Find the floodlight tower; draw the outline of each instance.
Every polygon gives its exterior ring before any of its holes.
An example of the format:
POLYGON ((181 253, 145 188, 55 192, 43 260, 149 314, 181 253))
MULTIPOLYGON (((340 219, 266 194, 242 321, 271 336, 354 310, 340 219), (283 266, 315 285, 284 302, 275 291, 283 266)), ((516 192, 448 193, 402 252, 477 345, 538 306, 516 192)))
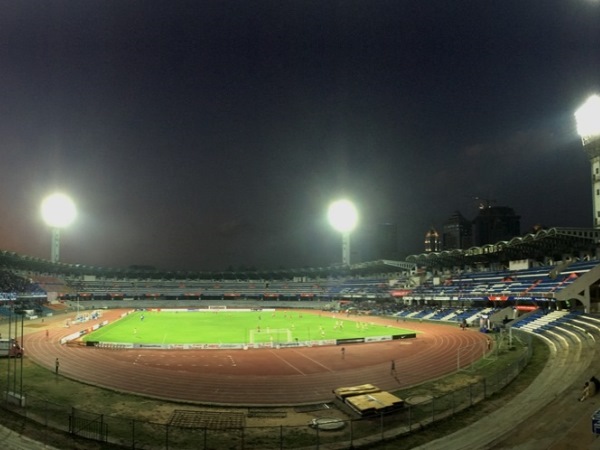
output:
POLYGON ((76 210, 75 205, 69 197, 60 193, 55 193, 45 198, 42 203, 41 209, 42 217, 47 225, 52 228, 51 257, 51 262, 58 262, 60 254, 60 230, 70 225, 76 219, 76 210))
POLYGON ((577 125, 577 131, 581 137, 584 149, 590 159, 591 170, 593 208, 593 228, 600 228, 600 97, 597 95, 592 95, 575 113, 577 125))
POLYGON ((343 265, 350 265, 350 234, 357 224, 358 218, 358 214, 354 205, 349 200, 338 200, 331 204, 328 211, 328 219, 333 228, 342 233, 342 261, 343 265))

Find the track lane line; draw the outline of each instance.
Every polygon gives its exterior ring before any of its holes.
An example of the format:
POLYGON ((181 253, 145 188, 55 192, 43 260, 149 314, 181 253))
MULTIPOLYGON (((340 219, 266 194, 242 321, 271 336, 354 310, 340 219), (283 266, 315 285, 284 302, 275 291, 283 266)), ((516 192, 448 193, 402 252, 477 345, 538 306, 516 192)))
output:
POLYGON ((312 358, 296 350, 294 350, 294 353, 299 355, 322 367, 328 371, 330 372, 334 372, 336 371, 326 366, 312 358))
POLYGON ((288 365, 302 375, 306 376, 306 374, 296 367, 280 356, 276 354, 277 353, 271 350, 270 349, 270 353, 283 362, 288 365))

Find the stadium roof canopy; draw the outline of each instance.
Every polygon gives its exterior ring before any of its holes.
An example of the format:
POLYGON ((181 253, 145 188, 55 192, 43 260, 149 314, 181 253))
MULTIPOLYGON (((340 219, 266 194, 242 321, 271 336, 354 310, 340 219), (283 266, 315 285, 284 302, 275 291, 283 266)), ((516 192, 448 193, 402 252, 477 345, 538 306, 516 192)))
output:
POLYGON ((79 264, 71 264, 59 262, 55 263, 41 258, 37 258, 8 251, 0 251, 0 266, 19 271, 28 271, 49 274, 57 274, 75 277, 80 277, 87 275, 110 279, 149 279, 156 280, 161 279, 172 280, 197 279, 211 280, 256 280, 260 279, 273 280, 293 279, 297 277, 318 278, 335 278, 398 272, 414 269, 417 264, 403 261, 380 260, 353 264, 349 266, 337 265, 318 267, 264 269, 260 270, 250 269, 215 271, 171 271, 158 269, 150 266, 133 266, 126 268, 119 268, 88 266, 79 264))
POLYGON ((561 259, 566 255, 578 256, 585 254, 596 256, 596 250, 600 241, 600 229, 566 228, 550 228, 494 244, 462 250, 453 250, 407 256, 406 261, 378 260, 353 264, 349 266, 337 265, 321 267, 287 268, 257 270, 193 271, 171 271, 143 266, 132 266, 128 268, 118 268, 87 266, 79 264, 55 263, 48 260, 22 255, 8 251, 0 251, 0 266, 15 270, 72 276, 92 275, 102 278, 131 279, 175 279, 256 280, 260 279, 271 280, 293 279, 298 277, 317 278, 335 278, 355 276, 373 276, 414 270, 417 266, 437 268, 460 267, 479 264, 506 263, 513 260, 528 259, 543 261, 548 258, 561 259))
POLYGON ((425 267, 451 267, 495 263, 507 263, 514 260, 531 259, 543 262, 546 258, 561 259, 566 255, 576 256, 586 253, 595 256, 597 247, 600 240, 600 229, 562 228, 555 227, 528 234, 523 236, 515 237, 508 241, 504 241, 479 247, 474 247, 464 250, 458 249, 407 256, 406 261, 425 267))

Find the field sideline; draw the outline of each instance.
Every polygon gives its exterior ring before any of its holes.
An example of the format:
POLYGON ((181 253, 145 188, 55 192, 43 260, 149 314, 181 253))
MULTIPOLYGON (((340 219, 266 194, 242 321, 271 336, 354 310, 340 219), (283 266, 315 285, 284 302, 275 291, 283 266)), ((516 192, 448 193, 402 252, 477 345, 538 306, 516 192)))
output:
POLYGON ((234 344, 301 341, 340 339, 408 334, 415 331, 405 329, 349 320, 346 315, 327 312, 317 314, 298 311, 273 311, 269 310, 240 312, 231 310, 183 311, 178 312, 168 311, 136 311, 83 337, 83 341, 96 341, 108 343, 118 343, 129 342, 143 344, 206 344, 213 343, 234 344))

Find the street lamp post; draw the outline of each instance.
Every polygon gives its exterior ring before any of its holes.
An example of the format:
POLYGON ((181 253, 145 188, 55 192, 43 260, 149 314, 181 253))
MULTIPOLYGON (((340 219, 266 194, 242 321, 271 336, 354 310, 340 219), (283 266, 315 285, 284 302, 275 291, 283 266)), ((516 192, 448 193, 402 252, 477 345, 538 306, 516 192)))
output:
POLYGON ((328 219, 333 228, 342 233, 342 265, 350 265, 350 234, 357 224, 358 218, 358 214, 354 205, 349 200, 338 200, 330 205, 328 212, 328 219))
POLYGON ((60 255, 60 230, 70 225, 76 219, 76 210, 75 205, 69 197, 63 194, 56 193, 47 197, 43 200, 41 210, 43 219, 47 225, 51 227, 52 231, 51 250, 51 261, 55 263, 59 261, 60 255))
POLYGON ((592 95, 575 113, 577 125, 577 130, 581 138, 584 149, 590 159, 591 169, 592 192, 593 204, 593 228, 600 228, 600 97, 597 95, 592 95))

